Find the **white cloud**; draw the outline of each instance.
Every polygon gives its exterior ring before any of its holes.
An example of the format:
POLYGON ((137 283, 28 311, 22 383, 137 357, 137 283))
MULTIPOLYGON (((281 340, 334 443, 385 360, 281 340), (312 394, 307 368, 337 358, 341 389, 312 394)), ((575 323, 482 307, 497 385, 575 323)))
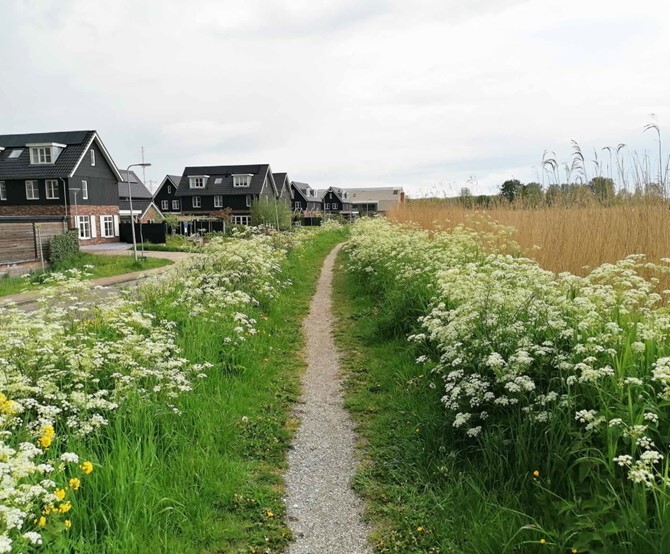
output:
POLYGON ((0 24, 0 50, 12 54, 0 57, 0 119, 3 133, 56 129, 97 128, 119 165, 134 162, 144 145, 154 181, 187 165, 227 163, 272 163, 273 169, 320 187, 334 185, 398 184, 417 194, 440 186, 457 191, 469 181, 476 192, 492 190, 506 177, 536 180, 535 169, 545 148, 566 159, 572 138, 582 141, 585 151, 621 142, 654 152, 653 136, 640 133, 651 111, 659 115, 661 125, 670 121, 670 80, 661 63, 670 56, 667 9, 663 0, 630 2, 597 0, 418 1, 247 1, 180 0, 144 1, 25 0, 6 4, 0 24))

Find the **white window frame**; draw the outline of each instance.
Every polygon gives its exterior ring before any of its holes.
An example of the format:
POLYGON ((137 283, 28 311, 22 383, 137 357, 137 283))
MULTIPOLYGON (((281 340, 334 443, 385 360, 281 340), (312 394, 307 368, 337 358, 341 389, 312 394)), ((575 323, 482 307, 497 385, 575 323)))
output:
POLYGON ((162 200, 161 203, 161 210, 165 211, 169 210, 169 200, 162 200))
POLYGON ((299 201, 294 203, 294 209, 296 210, 300 210, 301 208, 301 201, 300 203, 299 201))
POLYGON ((330 210, 330 203, 325 203, 325 210, 330 210))
POLYGON ((82 180, 81 183, 81 187, 82 199, 87 201, 89 197, 88 192, 88 184, 87 180, 82 180))
POLYGON ((172 200, 172 210, 179 210, 179 200, 172 200))
POLYGON ((207 181, 207 176, 189 176, 189 187, 192 189, 204 189, 207 181))
POLYGON ((92 227, 91 216, 86 215, 84 216, 78 216, 78 220, 77 224, 78 230, 78 236, 80 240, 88 240, 92 238, 92 227))
POLYGON ((45 180, 46 198, 52 200, 60 198, 59 191, 58 180, 54 179, 45 180))
POLYGON ((247 215, 233 215, 232 218, 232 223, 235 225, 250 225, 251 221, 251 216, 247 215))
POLYGON ((167 188, 167 193, 170 194, 172 193, 172 189, 171 185, 168 185, 167 188))
POLYGON ((7 191, 6 184, 4 181, 0 181, 0 201, 7 201, 7 191))
POLYGON ((34 180, 26 180, 25 183, 26 200, 39 200, 39 190, 38 181, 34 180))
POLYGON ((250 186, 252 175, 250 174, 233 174, 233 188, 247 188, 250 186))
POLYGON ((38 146, 36 147, 31 147, 30 151, 31 165, 51 165, 53 157, 52 146, 38 146))
POLYGON ((90 151, 90 162, 92 167, 96 165, 96 160, 95 151, 96 150, 92 149, 90 151))
POLYGON ((217 196, 214 196, 214 207, 217 208, 222 208, 223 206, 223 196, 219 195, 215 195, 217 196))
POLYGON ((110 215, 104 215, 100 217, 101 237, 108 238, 113 238, 115 230, 114 216, 110 215))
POLYGON ((202 206, 202 197, 200 196, 193 196, 192 199, 192 207, 195 208, 201 208, 202 206))
POLYGON ((252 195, 246 195, 245 202, 246 207, 251 207, 252 205, 253 200, 252 195))

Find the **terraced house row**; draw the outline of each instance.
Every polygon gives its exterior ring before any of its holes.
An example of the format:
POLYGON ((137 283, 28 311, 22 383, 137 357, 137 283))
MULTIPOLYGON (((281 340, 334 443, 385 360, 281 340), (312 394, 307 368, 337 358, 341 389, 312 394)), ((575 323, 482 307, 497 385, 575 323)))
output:
POLYGON ((296 219, 327 217, 337 215, 350 219, 366 214, 385 212, 393 204, 405 200, 402 188, 368 189, 344 189, 333 187, 319 191, 304 182, 291 181, 287 173, 274 173, 269 164, 219 165, 186 167, 181 175, 167 174, 154 193, 150 192, 135 172, 119 169, 96 130, 74 131, 0 135, 0 264, 39 259, 50 237, 70 229, 76 230, 81 243, 94 244, 119 241, 124 222, 159 223, 169 214, 187 218, 220 218, 235 224, 246 225, 251 224, 251 208, 254 202, 275 200, 289 205, 296 219))

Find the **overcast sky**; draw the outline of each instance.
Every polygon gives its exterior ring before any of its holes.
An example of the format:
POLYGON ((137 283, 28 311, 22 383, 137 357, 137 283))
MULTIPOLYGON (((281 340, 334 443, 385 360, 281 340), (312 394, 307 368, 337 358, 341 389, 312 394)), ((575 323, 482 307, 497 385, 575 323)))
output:
POLYGON ((310 182, 314 187, 403 185, 411 196, 436 192, 454 195, 466 184, 475 192, 493 192, 504 179, 537 180, 535 168, 546 148, 567 162, 572 138, 579 140, 585 150, 622 143, 655 153, 654 135, 641 133, 652 112, 670 132, 670 8, 665 0, 394 0, 281 0, 155 0, 0 0, 0 134, 96 128, 119 167, 139 161, 142 145, 151 167, 146 180, 160 181, 167 172, 180 174, 185 166, 269 162, 274 172, 287 171, 291 179, 310 182))

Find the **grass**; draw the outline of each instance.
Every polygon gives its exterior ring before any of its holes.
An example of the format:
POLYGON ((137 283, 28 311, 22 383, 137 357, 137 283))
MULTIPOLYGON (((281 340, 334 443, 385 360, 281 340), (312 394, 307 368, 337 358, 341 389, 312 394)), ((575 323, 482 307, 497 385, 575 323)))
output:
POLYGON ((4 296, 39 289, 43 284, 45 278, 53 271, 61 272, 73 269, 87 272, 86 279, 95 279, 161 267, 173 263, 169 260, 157 258, 147 258, 136 261, 129 255, 115 256, 100 255, 80 252, 75 258, 52 269, 35 271, 23 277, 14 277, 6 276, 0 277, 0 296, 4 296), (94 266, 88 269, 84 266, 94 266))
POLYGON ((526 544, 519 548, 515 531, 533 522, 521 513, 519 490, 512 486, 477 473, 475 457, 469 464, 467 452, 456 452, 449 438, 451 432, 440 401, 442 382, 416 364, 413 349, 404 338, 391 338, 383 322, 379 299, 366 292, 354 274, 345 272, 341 262, 343 253, 336 268, 333 306, 338 318, 337 342, 344 355, 343 364, 346 374, 346 405, 353 415, 362 439, 363 464, 355 479, 355 488, 366 500, 367 514, 373 525, 372 542, 377 553, 465 553, 540 552, 538 545, 526 544))
MULTIPOLYGON (((195 244, 182 235, 172 235, 168 234, 166 237, 166 243, 164 244, 144 243, 143 248, 147 251, 160 251, 183 252, 188 252, 194 250, 195 244)), ((138 245, 138 249, 142 249, 142 244, 138 245)))
POLYGON ((239 348, 234 359, 230 359, 223 345, 224 332, 211 324, 178 311, 159 298, 150 311, 177 322, 180 345, 189 361, 214 363, 208 378, 199 382, 195 390, 178 401, 181 417, 166 409, 129 400, 94 446, 81 444, 93 460, 104 460, 80 495, 73 514, 85 514, 73 522, 72 535, 55 551, 86 553, 249 553, 282 552, 292 537, 284 519, 282 471, 285 466, 285 454, 295 426, 290 411, 299 394, 299 377, 304 367, 300 327, 307 310, 324 257, 343 236, 339 233, 324 233, 314 236, 301 255, 291 252, 284 270, 293 283, 278 300, 256 310, 258 333, 239 348))
POLYGON ((474 214, 484 214, 501 224, 515 227, 518 232, 513 236, 527 255, 534 258, 546 269, 557 272, 567 271, 583 276, 587 271, 604 263, 613 263, 631 254, 644 253, 653 261, 670 256, 670 206, 664 202, 623 204, 612 206, 590 205, 579 207, 546 207, 528 209, 500 206, 484 211, 472 210, 450 203, 434 199, 428 200, 408 201, 389 214, 389 218, 402 222, 415 222, 428 230, 437 227, 450 228, 459 224, 467 223, 474 214))

